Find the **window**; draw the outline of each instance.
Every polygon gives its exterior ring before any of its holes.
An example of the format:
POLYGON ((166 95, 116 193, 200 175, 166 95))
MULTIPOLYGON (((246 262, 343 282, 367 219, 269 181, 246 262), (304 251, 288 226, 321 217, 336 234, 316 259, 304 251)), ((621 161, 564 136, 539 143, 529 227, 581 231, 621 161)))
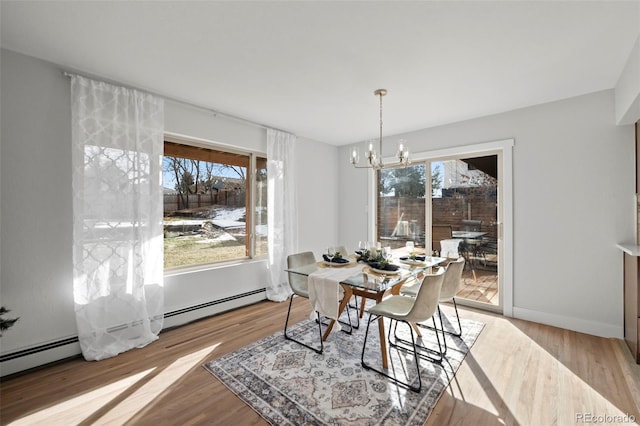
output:
POLYGON ((164 268, 170 268, 200 265, 224 261, 244 259, 267 254, 267 228, 266 158, 253 154, 193 145, 172 139, 165 140, 163 163, 164 209, 164 268))

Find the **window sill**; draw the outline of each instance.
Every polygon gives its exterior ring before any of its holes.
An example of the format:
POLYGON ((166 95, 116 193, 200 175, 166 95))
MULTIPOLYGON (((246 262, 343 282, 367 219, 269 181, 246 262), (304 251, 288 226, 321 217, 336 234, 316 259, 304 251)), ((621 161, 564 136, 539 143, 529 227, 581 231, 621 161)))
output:
POLYGON ((267 256, 263 255, 255 258, 235 259, 233 260, 207 264, 170 268, 164 270, 164 275, 165 277, 206 271, 240 266, 255 263, 259 263, 267 261, 267 256))

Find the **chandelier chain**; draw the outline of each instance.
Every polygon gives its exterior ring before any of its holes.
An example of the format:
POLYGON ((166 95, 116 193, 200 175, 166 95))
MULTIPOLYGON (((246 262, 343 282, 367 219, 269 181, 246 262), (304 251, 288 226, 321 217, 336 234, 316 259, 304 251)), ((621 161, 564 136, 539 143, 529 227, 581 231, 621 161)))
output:
POLYGON ((380 90, 376 92, 380 93, 379 94, 379 146, 380 164, 382 164, 382 149, 383 127, 383 112, 382 97, 387 93, 380 90))

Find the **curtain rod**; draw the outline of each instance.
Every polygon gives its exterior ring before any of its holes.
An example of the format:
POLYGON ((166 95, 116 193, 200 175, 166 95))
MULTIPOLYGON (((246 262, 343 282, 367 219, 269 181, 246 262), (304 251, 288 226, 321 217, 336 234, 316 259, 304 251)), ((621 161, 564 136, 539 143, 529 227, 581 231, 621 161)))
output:
POLYGON ((79 73, 63 70, 62 72, 64 76, 70 78, 75 75, 90 79, 99 80, 115 85, 119 85, 134 90, 138 90, 164 99, 165 100, 174 102, 193 108, 205 111, 211 113, 217 117, 225 118, 236 121, 256 127, 264 129, 270 129, 279 131, 290 134, 294 134, 293 133, 270 126, 259 123, 243 118, 198 105, 182 100, 174 98, 154 92, 142 89, 111 80, 98 77, 87 76, 79 73))

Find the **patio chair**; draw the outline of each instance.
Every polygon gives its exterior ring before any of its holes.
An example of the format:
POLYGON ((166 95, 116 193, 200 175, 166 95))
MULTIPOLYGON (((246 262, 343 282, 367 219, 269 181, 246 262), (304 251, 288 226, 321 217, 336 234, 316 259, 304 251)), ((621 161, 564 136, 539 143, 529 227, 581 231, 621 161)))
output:
POLYGON ((463 219, 461 229, 464 231, 479 231, 481 230, 482 220, 467 220, 463 219))
MULTIPOLYGON (((474 279, 477 280, 475 268, 475 264, 480 254, 480 250, 482 243, 481 239, 471 238, 466 238, 461 245, 460 253, 466 258, 466 266, 471 269, 474 279)), ((480 232, 482 225, 482 220, 478 220, 462 219, 461 231, 480 232)))
POLYGON ((432 234, 431 238, 432 242, 432 249, 440 253, 442 250, 441 246, 440 241, 452 239, 453 230, 451 225, 445 225, 433 224, 432 227, 432 234))
POLYGON ((496 267, 498 263, 498 241, 496 237, 490 236, 483 237, 481 246, 478 249, 478 258, 485 268, 488 267, 496 267))
POLYGON ((440 268, 436 274, 424 277, 415 297, 400 295, 391 296, 369 309, 369 317, 362 350, 361 361, 363 368, 374 371, 415 392, 419 392, 421 388, 421 382, 419 358, 427 359, 433 362, 440 363, 443 358, 442 346, 433 316, 437 308, 444 276, 444 269, 440 268), (403 351, 412 352, 415 362, 418 385, 413 385, 407 376, 407 381, 403 381, 366 363, 364 358, 370 324, 381 317, 385 317, 390 319, 388 339, 390 346, 403 351), (439 350, 422 348, 435 355, 431 356, 424 353, 418 353, 418 348, 415 341, 414 330, 410 323, 417 323, 428 320, 430 317, 434 322, 434 330, 439 350), (392 342, 390 329, 394 328, 394 335, 396 335, 397 322, 401 322, 406 324, 411 334, 411 342, 398 339, 392 342), (411 343, 410 348, 404 343, 411 343), (395 327, 391 327, 395 320, 395 327))

